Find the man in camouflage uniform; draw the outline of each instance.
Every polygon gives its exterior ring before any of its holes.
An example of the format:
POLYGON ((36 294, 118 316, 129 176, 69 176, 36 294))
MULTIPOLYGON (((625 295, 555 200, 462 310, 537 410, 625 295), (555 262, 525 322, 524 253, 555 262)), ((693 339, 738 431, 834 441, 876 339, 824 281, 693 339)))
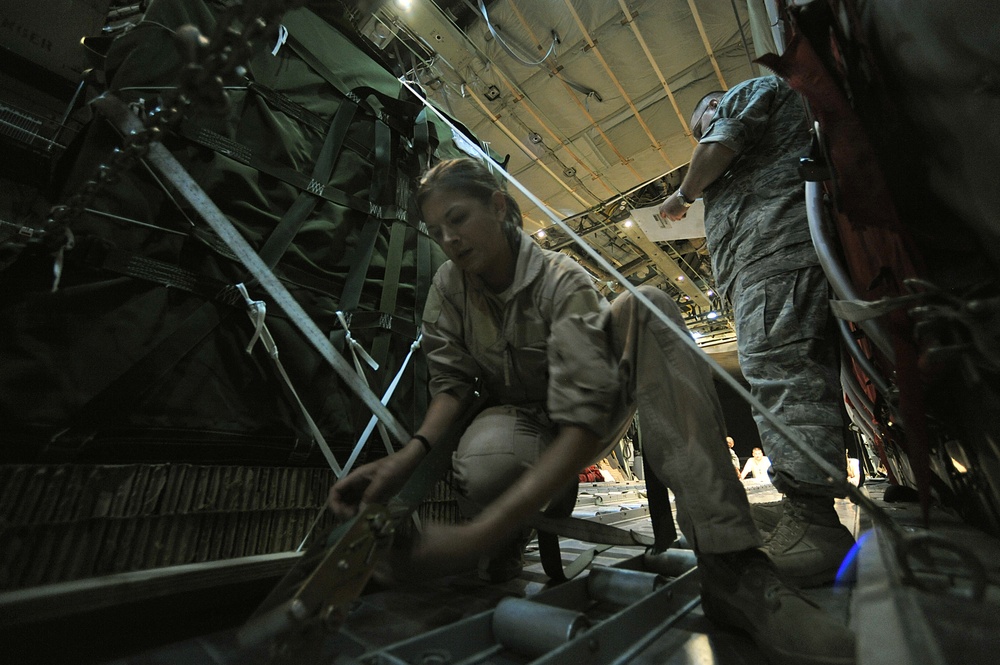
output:
MULTIPOLYGON (((810 447, 835 468, 842 468, 845 447, 836 338, 828 310, 828 286, 809 236, 802 183, 797 171, 798 158, 806 154, 810 140, 805 112, 799 97, 781 79, 772 76, 748 80, 726 92, 711 93, 699 102, 691 119, 692 132, 699 141, 682 184, 660 207, 661 216, 679 220, 697 197, 704 196, 707 239, 719 291, 730 298, 734 306, 740 366, 755 396, 795 432, 799 441, 810 447)), ((831 582, 854 541, 849 531, 841 525, 834 507, 835 492, 825 481, 825 476, 757 413, 756 420, 764 447, 773 463, 769 473, 784 499, 772 512, 776 522, 764 548, 787 578, 805 587, 831 582)), ((754 511, 761 528, 765 527, 767 509, 754 511)))

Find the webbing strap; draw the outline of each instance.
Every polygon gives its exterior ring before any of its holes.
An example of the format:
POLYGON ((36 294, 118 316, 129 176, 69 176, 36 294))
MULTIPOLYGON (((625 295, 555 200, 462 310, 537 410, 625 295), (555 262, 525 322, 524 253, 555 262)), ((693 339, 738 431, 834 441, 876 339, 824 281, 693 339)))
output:
POLYGON ((341 190, 329 186, 294 169, 273 163, 254 152, 250 147, 233 140, 205 127, 194 128, 183 122, 178 131, 185 138, 195 143, 277 179, 300 190, 308 192, 323 199, 344 207, 373 216, 379 219, 389 220, 402 217, 403 213, 394 206, 376 206, 363 199, 349 195, 341 190))
POLYGON ((537 513, 526 521, 526 525, 542 531, 585 542, 621 546, 640 546, 647 547, 653 545, 653 539, 633 530, 627 530, 607 524, 591 520, 571 517, 555 517, 541 513, 537 513))
POLYGON ((236 284, 236 289, 242 295, 247 306, 247 314, 255 326, 255 330, 246 348, 246 352, 250 355, 258 340, 262 344, 267 354, 273 361, 281 379, 298 407, 314 440, 319 446, 330 467, 338 478, 342 477, 345 473, 337 461, 325 439, 299 395, 280 360, 277 345, 265 323, 266 309, 265 301, 255 301, 251 299, 244 284, 236 284))
MULTIPOLYGON (((396 305, 404 246, 406 226, 400 222, 395 222, 392 227, 389 248, 386 258, 386 264, 379 310, 385 312, 395 311, 396 305)), ((372 354, 380 366, 385 366, 388 361, 390 345, 392 338, 390 331, 379 331, 375 336, 372 342, 372 354)), ((401 378, 402 373, 409 361, 414 349, 412 348, 404 363, 391 382, 393 393, 401 378)), ((385 448, 388 453, 394 452, 384 427, 379 426, 379 433, 385 448)), ((405 180, 401 178, 399 182, 400 186, 405 188, 405 180)))
MULTIPOLYGON (((431 272, 431 239, 423 233, 417 233, 417 279, 415 287, 415 306, 414 310, 415 318, 419 325, 422 321, 423 310, 430 290, 432 277, 431 272)), ((428 392, 424 387, 429 385, 428 365, 424 356, 420 356, 414 366, 414 405, 415 415, 424 414, 428 407, 428 392)))
POLYGON ((74 260, 82 260, 84 265, 189 292, 226 305, 235 305, 239 300, 239 296, 231 284, 187 270, 175 264, 138 255, 116 248, 106 247, 97 242, 85 242, 79 244, 72 256, 74 260))
POLYGON ((326 130, 326 123, 320 116, 292 100, 285 95, 277 91, 250 80, 247 85, 248 90, 260 96, 270 106, 294 118, 303 124, 307 125, 320 132, 326 130))
MULTIPOLYGON (((261 258, 268 267, 273 268, 284 254, 304 222, 314 210, 319 198, 313 191, 307 190, 300 193, 267 239, 259 254, 261 258)), ((316 159, 311 177, 311 181, 325 184, 329 182, 334 166, 357 110, 357 105, 346 100, 338 109, 328 131, 323 145, 316 159)))
MULTIPOLYGON (((349 312, 357 309, 381 225, 381 220, 371 215, 363 227, 354 249, 352 262, 340 300, 340 309, 349 312)), ((392 135, 388 126, 378 120, 375 125, 375 160, 372 186, 370 190, 370 201, 373 208, 386 200, 387 185, 394 180, 395 171, 392 167, 392 135)))
MULTIPOLYGON (((387 405, 391 398, 416 351, 420 346, 422 337, 418 337, 411 345, 408 353, 399 369, 382 397, 382 403, 387 405)), ((377 418, 372 416, 357 442, 348 460, 344 465, 344 474, 349 473, 361 452, 364 448, 373 430, 378 423, 377 418)), ((389 442, 384 439, 387 453, 394 452, 389 442)))
POLYGON ((422 109, 418 115, 414 126, 413 145, 413 150, 417 157, 421 174, 430 167, 430 158, 433 152, 433 148, 430 144, 431 132, 429 119, 429 115, 425 109, 422 109))
POLYGON ((649 505, 651 521, 654 535, 654 548, 658 551, 666 551, 677 538, 677 534, 670 503, 669 493, 667 488, 655 473, 646 473, 646 479, 647 497, 649 505))
MULTIPOLYGON (((544 572, 553 580, 557 582, 565 581, 579 574, 594 558, 593 549, 583 553, 570 565, 568 572, 563 567, 558 534, 551 530, 539 529, 537 537, 539 548, 539 554, 544 572)), ((579 478, 574 478, 570 485, 563 491, 556 495, 542 513, 541 518, 565 518, 570 516, 575 506, 579 487, 579 478)))
MULTIPOLYGON (((399 221, 392 224, 389 247, 386 258, 386 263, 382 294, 378 310, 385 312, 395 311, 399 287, 399 283, 405 246, 406 226, 399 221)), ((387 332, 376 335, 372 345, 372 353, 377 362, 381 365, 385 365, 388 359, 391 337, 387 332)))

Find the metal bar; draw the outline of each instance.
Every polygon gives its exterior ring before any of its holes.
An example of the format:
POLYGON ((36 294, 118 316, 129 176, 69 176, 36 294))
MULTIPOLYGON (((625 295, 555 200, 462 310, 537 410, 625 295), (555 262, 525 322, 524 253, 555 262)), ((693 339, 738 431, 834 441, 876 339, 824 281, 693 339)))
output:
MULTIPOLYGON (((641 596, 638 600, 597 622, 587 630, 579 630, 585 621, 595 621, 587 615, 602 607, 601 601, 590 594, 589 576, 576 579, 535 595, 528 600, 510 599, 503 601, 506 605, 364 654, 348 662, 380 664, 432 662, 424 658, 447 655, 447 662, 464 665, 480 663, 529 662, 533 665, 570 664, 607 665, 627 662, 698 604, 700 585, 697 571, 689 571, 641 596), (522 610, 546 626, 538 627, 515 610, 522 610)), ((648 581, 659 576, 642 570, 642 556, 624 562, 611 570, 626 577, 633 573, 648 581)))
POLYGON ((630 662, 652 642, 700 603, 700 580, 697 570, 691 570, 653 593, 613 615, 580 636, 542 658, 532 661, 532 665, 567 665, 584 662, 590 665, 607 665, 630 662))

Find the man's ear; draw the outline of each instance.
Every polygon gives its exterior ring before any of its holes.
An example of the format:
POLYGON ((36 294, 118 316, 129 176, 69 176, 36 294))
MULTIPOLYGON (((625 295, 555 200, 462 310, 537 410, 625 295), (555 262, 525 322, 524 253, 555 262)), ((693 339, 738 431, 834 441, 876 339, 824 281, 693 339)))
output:
POLYGON ((491 202, 494 209, 502 218, 505 217, 507 208, 507 202, 506 195, 501 191, 498 190, 493 192, 491 198, 491 202))

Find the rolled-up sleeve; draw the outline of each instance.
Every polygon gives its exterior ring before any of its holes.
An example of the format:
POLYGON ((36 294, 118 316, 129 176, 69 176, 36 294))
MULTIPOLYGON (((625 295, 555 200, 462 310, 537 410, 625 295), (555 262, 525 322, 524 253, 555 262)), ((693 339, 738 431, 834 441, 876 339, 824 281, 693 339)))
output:
POLYGON ((461 395, 474 385, 480 369, 463 341, 463 321, 459 312, 442 291, 436 278, 431 286, 425 306, 422 326, 423 336, 422 345, 428 364, 429 376, 429 389, 432 396, 445 392, 461 395))
POLYGON ((548 345, 549 378, 548 405, 549 415, 555 423, 583 426, 598 434, 605 434, 610 425, 609 418, 619 392, 619 381, 616 360, 611 352, 607 331, 610 314, 608 305, 586 280, 576 275, 565 275, 556 288, 555 313, 550 330, 548 345))

